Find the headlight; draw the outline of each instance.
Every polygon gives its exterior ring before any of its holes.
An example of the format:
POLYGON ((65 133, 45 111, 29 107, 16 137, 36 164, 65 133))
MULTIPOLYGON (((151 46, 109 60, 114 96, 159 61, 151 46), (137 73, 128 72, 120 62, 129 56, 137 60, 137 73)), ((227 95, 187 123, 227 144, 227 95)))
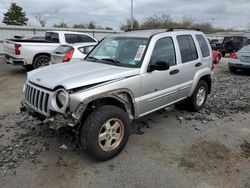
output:
POLYGON ((60 109, 63 108, 67 103, 68 98, 67 100, 67 98, 68 96, 66 92, 62 90, 61 90, 57 93, 56 100, 57 105, 60 109))

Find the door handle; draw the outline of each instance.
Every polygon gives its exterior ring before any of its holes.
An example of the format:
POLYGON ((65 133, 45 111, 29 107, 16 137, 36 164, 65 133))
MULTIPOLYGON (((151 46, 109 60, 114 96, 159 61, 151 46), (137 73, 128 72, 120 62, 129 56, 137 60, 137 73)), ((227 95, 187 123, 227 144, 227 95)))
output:
POLYGON ((170 75, 173 75, 179 73, 179 69, 175 69, 175 70, 170 71, 170 75))
POLYGON ((198 67, 202 65, 202 63, 198 62, 200 63, 195 64, 195 67, 198 67))

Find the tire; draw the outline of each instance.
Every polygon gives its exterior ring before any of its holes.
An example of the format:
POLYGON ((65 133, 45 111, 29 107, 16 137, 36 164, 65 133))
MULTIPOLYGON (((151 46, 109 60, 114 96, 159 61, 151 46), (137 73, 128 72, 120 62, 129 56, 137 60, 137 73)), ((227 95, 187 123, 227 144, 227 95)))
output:
POLYGON ((46 55, 40 55, 36 57, 33 62, 33 68, 35 69, 43 67, 49 65, 50 59, 50 57, 46 55))
POLYGON ((237 72, 237 68, 233 67, 230 67, 229 65, 229 71, 232 73, 236 73, 237 72))
POLYGON ((192 95, 188 100, 188 105, 191 111, 197 112, 198 111, 202 109, 206 102, 208 94, 208 86, 206 82, 207 81, 201 80, 200 80, 197 85, 192 95), (201 95, 200 98, 200 100, 198 99, 199 95, 201 95))
POLYGON ((80 133, 80 140, 82 146, 91 157, 97 160, 103 161, 108 160, 114 157, 120 153, 125 147, 129 137, 129 130, 130 122, 128 114, 123 110, 115 106, 106 105, 101 107, 100 107, 93 111, 86 119, 82 125, 80 133), (116 135, 118 139, 117 139, 113 136, 116 135))
POLYGON ((220 55, 217 55, 215 61, 216 65, 217 64, 219 63, 221 58, 220 55))

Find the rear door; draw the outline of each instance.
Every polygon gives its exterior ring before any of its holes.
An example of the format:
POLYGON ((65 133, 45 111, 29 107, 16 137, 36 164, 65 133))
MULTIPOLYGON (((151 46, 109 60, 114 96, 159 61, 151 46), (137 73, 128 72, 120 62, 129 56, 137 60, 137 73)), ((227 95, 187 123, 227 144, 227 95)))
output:
POLYGON ((198 52, 195 41, 192 35, 188 34, 186 35, 178 35, 177 38, 178 44, 180 51, 181 61, 181 65, 179 66, 180 72, 180 86, 177 98, 180 99, 187 97, 191 90, 194 80, 195 73, 201 69, 202 67, 202 61, 199 57, 198 52))

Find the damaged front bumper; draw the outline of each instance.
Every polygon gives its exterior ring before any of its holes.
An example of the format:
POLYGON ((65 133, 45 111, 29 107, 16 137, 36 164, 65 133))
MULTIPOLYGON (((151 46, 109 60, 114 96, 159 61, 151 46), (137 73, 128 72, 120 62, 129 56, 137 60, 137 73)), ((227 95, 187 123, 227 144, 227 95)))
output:
POLYGON ((43 122, 44 123, 48 123, 52 124, 57 127, 62 127, 67 126, 74 127, 78 124, 80 123, 79 119, 78 119, 71 114, 61 114, 54 112, 51 113, 50 117, 47 117, 40 113, 36 111, 27 104, 25 100, 24 99, 21 103, 20 111, 22 112, 26 112, 29 115, 33 117, 37 118, 43 122))

